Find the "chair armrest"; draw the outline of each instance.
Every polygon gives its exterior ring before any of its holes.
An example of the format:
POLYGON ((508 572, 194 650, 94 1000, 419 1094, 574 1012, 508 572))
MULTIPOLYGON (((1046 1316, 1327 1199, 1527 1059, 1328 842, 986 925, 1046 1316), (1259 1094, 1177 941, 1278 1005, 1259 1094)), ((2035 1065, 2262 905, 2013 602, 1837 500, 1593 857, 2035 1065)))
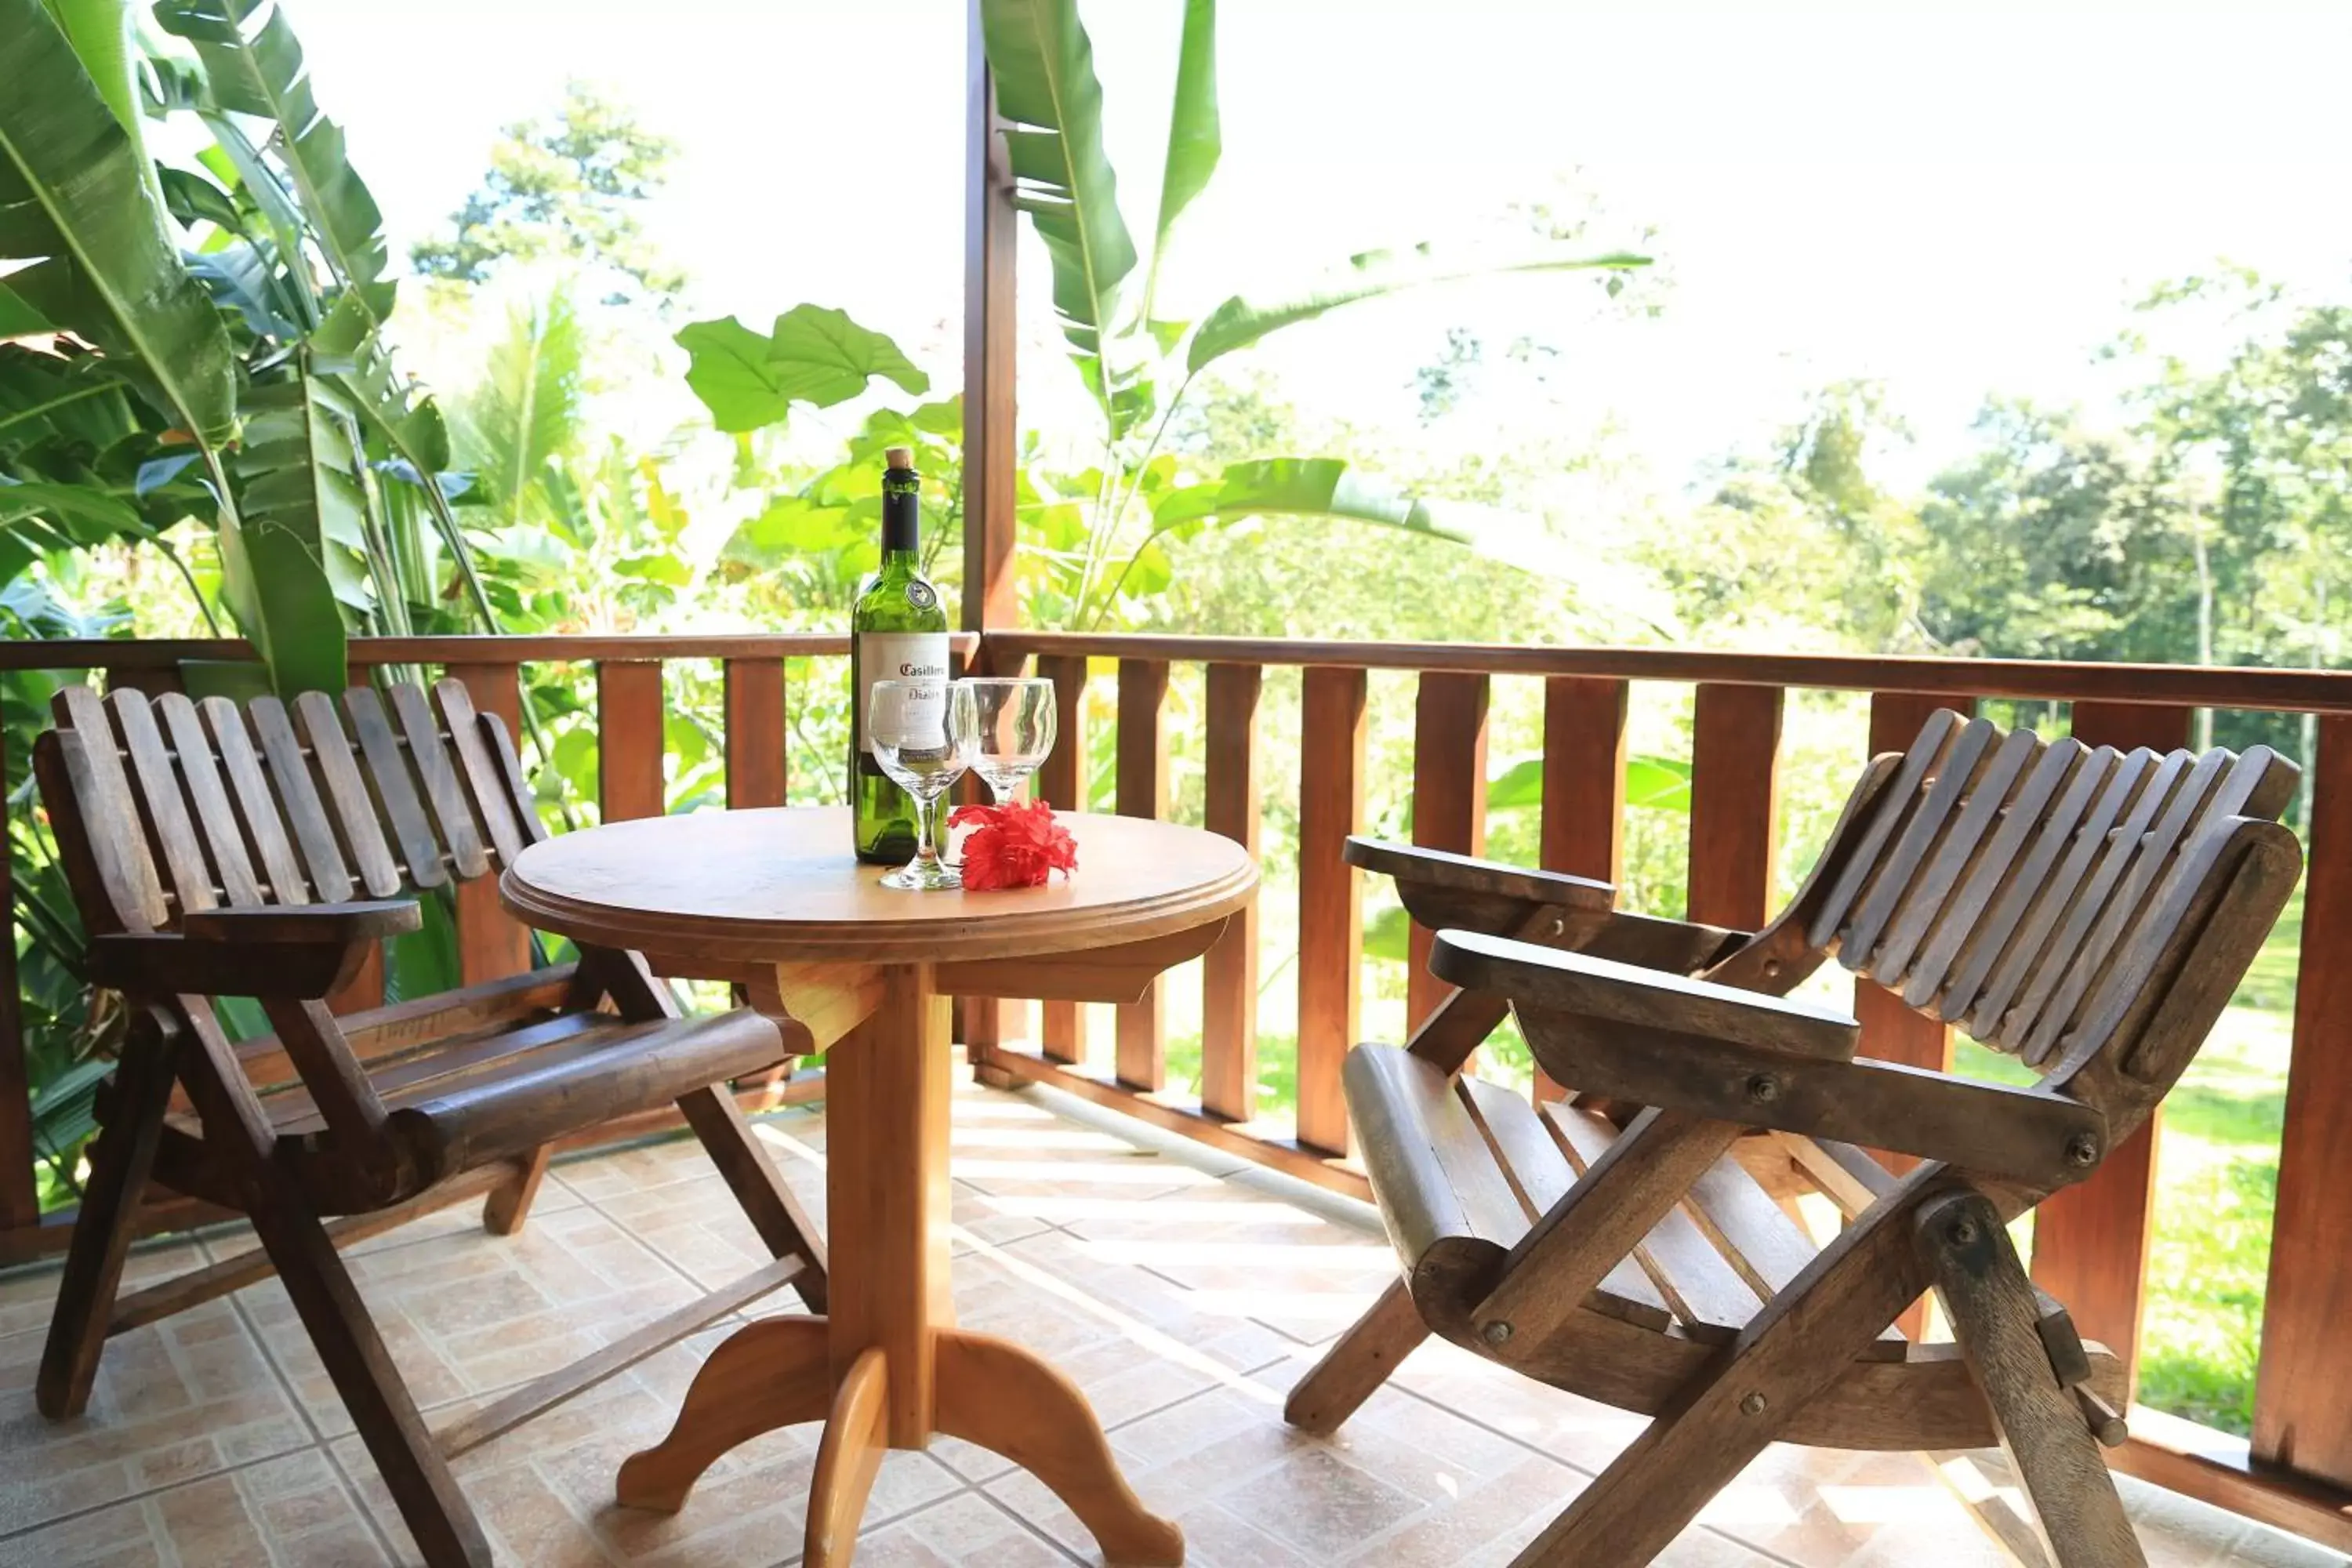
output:
POLYGON ((1612 884, 1561 873, 1527 868, 1420 847, 1352 836, 1346 841, 1344 855, 1349 864, 1407 882, 1454 891, 1494 896, 1588 912, 1606 912, 1613 906, 1614 889, 1612 884))
POLYGON ((97 984, 141 996, 186 994, 249 996, 265 999, 320 1000, 349 982, 377 939, 419 929, 422 913, 413 902, 386 900, 310 906, 244 908, 190 911, 180 932, 119 932, 98 936, 89 943, 89 977, 97 984))
POLYGON ((1859 1023, 1839 1011, 1601 958, 1471 931, 1447 930, 1437 934, 1431 959, 1432 973, 1465 989, 1500 994, 1518 1005, 1577 1016, 1687 1035, 1787 1056, 1837 1060, 1852 1059, 1858 1041, 1859 1023))
POLYGON ((292 945, 362 943, 421 929, 421 907, 411 900, 384 900, 312 905, 276 905, 215 909, 188 913, 182 922, 183 934, 194 941, 292 945))

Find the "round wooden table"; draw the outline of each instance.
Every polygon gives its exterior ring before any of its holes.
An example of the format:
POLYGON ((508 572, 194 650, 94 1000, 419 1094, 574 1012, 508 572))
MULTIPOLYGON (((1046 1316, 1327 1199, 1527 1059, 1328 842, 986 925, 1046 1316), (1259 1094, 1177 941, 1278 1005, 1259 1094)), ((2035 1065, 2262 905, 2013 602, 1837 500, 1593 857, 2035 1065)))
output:
POLYGON ((846 809, 721 811, 625 822, 551 838, 529 847, 501 879, 505 905, 534 928, 642 953, 655 973, 741 983, 799 1051, 826 1050, 828 1315, 761 1319, 720 1343, 694 1379, 669 1436, 623 1464, 615 1490, 622 1504, 675 1511, 708 1467, 727 1451, 782 1425, 824 1422, 808 1505, 805 1563, 837 1568, 849 1561, 867 1493, 887 1447, 922 1448, 939 1432, 987 1447, 1036 1474, 1086 1522, 1111 1563, 1181 1563, 1181 1531, 1147 1510, 1126 1483, 1084 1394, 1046 1363, 1008 1341, 956 1329, 950 1287, 950 995, 1131 1002, 1164 970, 1204 952, 1255 892, 1256 868, 1237 844, 1204 832, 1139 818, 1064 814, 1080 847, 1077 873, 1038 889, 982 892, 899 892, 877 885, 882 869, 853 859, 846 809))

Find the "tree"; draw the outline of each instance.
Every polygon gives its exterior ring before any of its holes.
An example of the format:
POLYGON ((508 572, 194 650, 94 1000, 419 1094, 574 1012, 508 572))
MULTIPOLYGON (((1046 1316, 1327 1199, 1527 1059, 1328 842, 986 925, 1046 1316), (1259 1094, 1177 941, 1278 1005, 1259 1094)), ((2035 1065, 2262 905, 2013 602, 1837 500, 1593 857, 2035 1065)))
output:
POLYGON ((2159 477, 2117 439, 2084 433, 2073 415, 2042 410, 2028 402, 1989 402, 1975 425, 1986 442, 1978 455, 1935 476, 1919 515, 1926 540, 1920 623, 1938 646, 1949 653, 1979 657, 2108 660, 2178 660, 2189 645, 2194 597, 2183 507, 2159 477))
POLYGON ((573 79, 556 115, 509 124, 494 145, 484 184, 450 216, 448 235, 412 246, 410 262, 420 275, 479 285, 506 262, 559 258, 572 260, 604 281, 605 303, 667 302, 685 285, 685 273, 669 264, 645 230, 641 208, 665 187, 677 146, 670 140, 642 129, 631 110, 591 84, 573 79))

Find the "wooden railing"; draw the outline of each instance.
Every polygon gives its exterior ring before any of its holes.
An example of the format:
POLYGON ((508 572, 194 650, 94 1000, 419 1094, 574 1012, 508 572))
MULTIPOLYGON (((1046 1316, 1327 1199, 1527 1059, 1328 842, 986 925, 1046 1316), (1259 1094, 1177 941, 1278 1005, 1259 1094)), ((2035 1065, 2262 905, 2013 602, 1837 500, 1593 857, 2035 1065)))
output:
MULTIPOLYGON (((1474 853, 1483 844, 1488 695, 1497 677, 1542 683, 1541 863, 1555 869, 1620 880, 1627 715, 1635 681, 1695 685, 1687 910, 1693 919, 1745 929, 1762 923, 1771 903, 1782 711, 1790 689, 1868 693, 1870 750, 1903 745, 1933 707, 2002 699, 2070 702, 2077 736, 2114 744, 2181 745, 2200 707, 2316 715, 2302 954, 2252 1443, 2150 1415, 2116 1459, 2125 1469, 2352 1550, 2352 1186, 2327 1144, 2352 1119, 2352 969, 2340 957, 2352 933, 2352 673, 1702 652, 990 632, 981 651, 993 672, 1031 668, 1057 684, 1062 739, 1039 784, 1056 805, 1082 805, 1092 788, 1086 723, 1114 698, 1109 783, 1118 811, 1159 816, 1169 811, 1171 752, 1163 711, 1176 667, 1201 666, 1204 824, 1257 850, 1269 745, 1297 747, 1297 861, 1269 879, 1297 889, 1296 952, 1263 954, 1256 912, 1239 920, 1202 963, 1202 1066, 1192 1087, 1171 1092, 1166 1067, 1166 987, 1118 1010, 1105 1061, 1091 1060, 1080 1009, 969 1006, 963 1026, 976 1069, 993 1081, 1041 1081, 1324 1185, 1362 1194, 1339 1090, 1339 1063, 1359 1035, 1364 941, 1361 888, 1339 848, 1365 819, 1369 672, 1406 671, 1417 679, 1411 773, 1416 842, 1474 853), (1296 1104, 1259 1105, 1256 1020, 1261 963, 1295 963, 1298 998, 1296 1104), (1297 735, 1268 737, 1257 716, 1265 669, 1301 668, 1297 735)), ((838 758, 788 755, 784 658, 846 653, 838 636, 360 639, 354 664, 436 666, 467 681, 478 707, 517 718, 521 667, 544 660, 594 666, 603 816, 654 815, 664 808, 664 660, 723 661, 726 796, 730 806, 782 804, 790 770, 838 767, 838 758)), ((2041 1206, 2033 1269, 2090 1333, 2129 1357, 2139 1338, 2157 1156, 2152 1132, 2112 1154, 2097 1178, 2041 1206)), ((36 1213, 13 975, 0 1007, 0 1261, 47 1248, 59 1234, 36 1213)), ((171 684, 182 660, 246 657, 241 644, 102 642, 0 648, 0 668, 92 668, 122 684, 171 684)), ((1950 1033, 1866 987, 1857 999, 1869 1054, 1925 1066, 1949 1065, 1950 1033)), ((467 979, 509 973, 529 960, 523 939, 486 885, 457 910, 467 979)), ((1440 995, 1420 963, 1427 933, 1415 932, 1407 1014, 1419 1017, 1440 995)))

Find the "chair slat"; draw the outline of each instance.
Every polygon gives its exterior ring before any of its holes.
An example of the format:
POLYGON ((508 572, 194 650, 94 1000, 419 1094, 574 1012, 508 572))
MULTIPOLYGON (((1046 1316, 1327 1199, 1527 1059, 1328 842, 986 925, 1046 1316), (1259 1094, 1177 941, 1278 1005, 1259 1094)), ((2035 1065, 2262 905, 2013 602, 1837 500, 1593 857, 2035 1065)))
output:
MULTIPOLYGON (((1983 853, 1973 865, 1959 893, 1940 912, 1940 921, 1904 983, 1903 998, 1908 1005, 1924 1008, 1937 1001, 1953 963, 1984 922, 2042 821, 2043 811, 2087 754, 2089 749, 2070 737, 2046 745, 2014 797, 1997 806, 2000 820, 1983 853)), ((1937 1009, 1947 1021, 1963 1008, 1943 1005, 1937 1009)))
POLYGON ((2021 1055, 2026 1040, 2046 1001, 2084 954, 2084 944, 2111 895, 2143 847, 2143 839, 2194 772, 2192 753, 2178 750, 2164 756, 2134 797, 2122 820, 2095 847, 2088 869, 2060 920, 2042 942, 2024 984, 2000 1015, 1996 1036, 2002 1047, 2021 1055))
POLYGON ((356 686, 346 691, 344 702, 379 803, 412 881, 419 889, 445 885, 448 879, 443 864, 442 847, 432 831, 407 762, 377 692, 371 687, 356 686))
MULTIPOLYGON (((625 1037, 633 1039, 672 1024, 668 1019, 654 1024, 629 1024, 609 1014, 571 1013, 520 1026, 503 1026, 462 1036, 394 1058, 366 1063, 368 1077, 388 1109, 488 1073, 534 1068, 570 1057, 551 1055, 560 1047, 588 1044, 602 1049, 625 1037)), ((280 1136, 318 1131, 324 1123, 307 1090, 298 1081, 266 1100, 280 1136)))
POLYGON ((2032 731, 2017 730, 2006 736, 1971 781, 1964 805, 1895 914, 1872 961, 1870 973, 1883 984, 1895 985, 1906 976, 1920 943, 1943 915, 1950 895, 1977 858, 2021 776, 2044 749, 2032 731))
POLYGON ((1814 949, 1829 949, 1878 866, 1879 857, 1916 803, 1921 784, 1953 735, 1964 725, 1959 715, 1948 710, 1938 710, 1906 754, 1850 858, 1816 912, 1807 932, 1807 940, 1814 949))
POLYGON ((468 879, 483 875, 489 868, 481 836, 470 807, 461 791, 448 746, 440 733, 436 715, 423 689, 404 681, 391 689, 392 706, 408 742, 409 755, 458 876, 468 879))
POLYGON ((1524 1097, 1503 1086, 1465 1075, 1454 1079, 1456 1094, 1486 1136, 1505 1178, 1530 1224, 1543 1215, 1572 1185, 1576 1173, 1545 1131, 1524 1097))
MULTIPOLYGON (((2077 1036, 2104 1048, 2129 1013, 2143 1000, 2142 992, 2196 900, 2196 887, 2225 847, 2240 818, 2275 821, 2291 797, 2299 771, 2263 746, 2244 752, 2173 863, 2116 955, 2099 977, 2100 984, 2083 1005, 2077 1036)), ((2138 1048, 2136 1044, 2125 1071, 2137 1073, 2138 1048)), ((2063 1069, 2078 1054, 2070 1047, 2063 1069)))
POLYGON ((112 895, 117 915, 127 931, 152 931, 166 922, 168 909, 137 802, 124 767, 113 728, 97 692, 78 683, 60 689, 52 704, 59 726, 75 733, 81 741, 69 759, 83 817, 82 829, 112 895))
POLYGON ((218 907, 219 900, 174 768, 145 694, 128 687, 110 694, 107 702, 138 786, 137 795, 149 832, 158 847, 182 913, 218 907))
POLYGON ((1989 720, 1976 719, 1965 723, 1937 760, 1933 779, 1878 868, 1840 938, 1840 961, 1849 969, 1870 975, 1880 972, 1872 958, 1883 933, 1914 885, 1916 877, 1938 845, 1999 731, 1989 720))
POLYGON ((1992 1031, 1976 1026, 1977 1018, 1996 1018, 2016 980, 2000 980, 2002 968, 2015 952, 2025 952, 2027 961, 2038 938, 2026 930, 2035 920, 2057 918, 2050 905, 2071 896, 2072 880, 2061 871, 2074 858, 2080 830, 2085 861, 2149 759, 2144 752, 2136 760, 2105 746, 2092 751, 2074 773, 2063 795, 2042 823, 2033 844, 1980 931, 1972 936, 1957 977, 1938 1005, 1938 1014, 1948 1021, 1965 1017, 1968 1026, 1981 1038, 1992 1031), (1996 984, 2004 987, 1997 1003, 1990 994, 1996 984), (2089 820, 2104 811, 2102 823, 2089 820))
POLYGON ((549 837, 533 804, 534 796, 529 779, 522 770, 517 750, 502 719, 497 713, 481 713, 477 720, 485 742, 506 782, 509 798, 514 802, 526 847, 549 837))
MULTIPOLYGON (((2137 930, 2149 907, 2151 891, 2165 880, 2179 849, 2193 839, 2198 826, 2212 816, 2238 761, 2225 750, 2204 752, 2164 807, 2154 826, 2136 843, 2114 892, 2063 976, 2041 1005, 2021 1042, 2021 1056, 2032 1066, 2046 1063, 2094 982, 2105 973, 2109 959, 2126 930, 2137 930)), ((2250 791, 2254 781, 2247 778, 2243 786, 2250 791)))
POLYGON ((183 779, 223 895, 230 906, 252 908, 266 901, 247 848, 244 830, 232 805, 212 744, 194 704, 182 692, 169 692, 153 699, 152 708, 176 754, 183 779))
MULTIPOLYGON (((1761 1305, 1758 1293, 1737 1273, 1678 1205, 1667 1212, 1634 1249, 1631 1261, 1646 1276, 1667 1308, 1693 1337, 1713 1342, 1728 1342, 1746 1324, 1761 1305)), ((1621 1136, 1618 1128, 1596 1114, 1559 1101, 1545 1107, 1543 1115, 1580 1176, 1621 1136)))
POLYGON ((448 732, 465 789, 501 867, 511 865, 525 844, 503 771, 499 766, 483 732, 469 691, 462 681, 446 678, 434 686, 434 700, 448 732))
POLYGON ((1760 1297, 1769 1298, 1790 1282, 1817 1255, 1818 1247, 1736 1159, 1727 1154, 1694 1184, 1686 1203, 1694 1220, 1722 1253, 1727 1262, 1760 1297))
POLYGON ((261 871, 268 878, 269 897, 278 903, 301 905, 311 901, 310 891, 240 707, 226 697, 212 696, 196 705, 226 776, 236 809, 247 837, 259 855, 261 871))
POLYGON ((295 699, 294 710, 316 765, 359 879, 372 897, 389 898, 402 891, 401 873, 385 838, 372 796, 331 698, 321 691, 302 692, 295 699))
POLYGON ((247 710, 278 802, 308 873, 310 886, 320 901, 331 903, 350 900, 354 889, 353 879, 299 737, 283 702, 272 695, 253 700, 247 710))

